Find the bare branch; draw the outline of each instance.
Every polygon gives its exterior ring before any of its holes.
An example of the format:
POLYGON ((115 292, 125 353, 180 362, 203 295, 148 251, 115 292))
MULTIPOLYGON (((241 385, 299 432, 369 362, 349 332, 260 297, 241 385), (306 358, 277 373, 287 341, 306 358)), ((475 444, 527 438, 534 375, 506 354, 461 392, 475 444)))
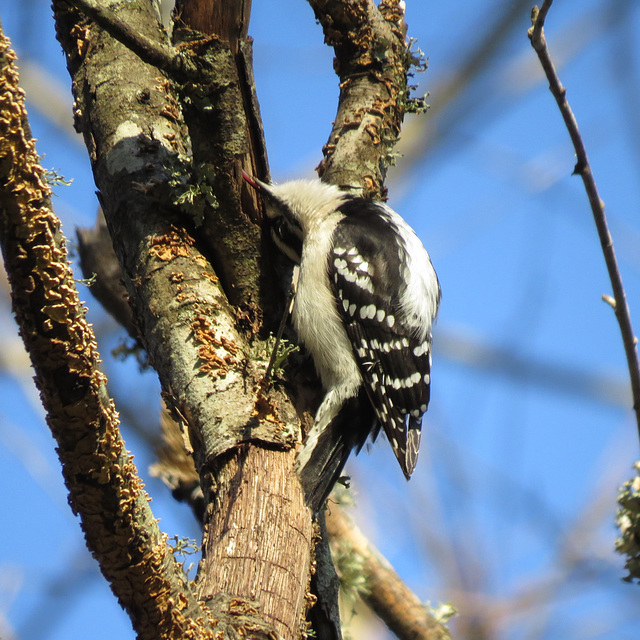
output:
POLYGON ((333 46, 336 53, 335 69, 340 79, 340 93, 338 109, 333 128, 323 152, 325 157, 317 170, 324 180, 355 191, 361 190, 375 197, 383 197, 385 190, 383 184, 391 150, 396 141, 404 115, 407 92, 407 78, 408 58, 405 40, 406 32, 403 4, 396 0, 385 0, 377 7, 372 0, 347 1, 343 0, 308 0, 322 26, 326 43, 333 46))
POLYGON ((575 149, 577 160, 574 172, 582 177, 594 218, 611 283, 615 301, 614 308, 621 332, 629 370, 633 397, 633 406, 640 437, 640 366, 637 349, 637 340, 634 334, 621 276, 618 267, 612 239, 608 227, 603 202, 600 198, 584 144, 574 115, 566 98, 566 89, 561 83, 557 74, 547 46, 544 31, 544 22, 553 0, 545 0, 541 8, 534 7, 532 11, 532 26, 528 32, 531 43, 537 54, 550 85, 550 90, 555 98, 575 149))
MULTIPOLYGON (((312 522, 294 466, 298 418, 282 390, 274 389, 269 402, 260 403, 256 393, 263 370, 262 351, 257 340, 250 341, 260 325, 261 269, 269 267, 260 254, 262 235, 258 222, 242 212, 240 191, 233 175, 236 159, 249 153, 245 111, 240 97, 235 62, 227 43, 214 34, 201 34, 181 25, 184 51, 217 72, 217 86, 225 86, 225 91, 208 93, 210 85, 185 97, 131 50, 60 1, 54 4, 59 37, 66 51, 76 93, 76 121, 92 151, 91 158, 104 212, 129 294, 141 340, 162 383, 164 399, 187 433, 206 500, 203 561, 198 568, 197 592, 201 600, 223 606, 233 615, 241 607, 255 619, 234 624, 268 633, 274 627, 281 638, 296 638, 308 603, 305 596, 311 568, 312 522), (211 243, 202 242, 204 226, 213 220, 225 226, 211 243), (209 126, 197 129, 192 121, 197 118, 209 126)), ((134 3, 123 0, 110 5, 120 18, 142 33, 163 37, 149 3, 134 3)))
POLYGON ((327 515, 327 529, 334 544, 341 545, 359 557, 367 589, 362 598, 368 605, 385 623, 400 640, 450 640, 449 630, 431 614, 419 599, 405 584, 391 566, 367 539, 357 526, 339 506, 333 505, 327 515))

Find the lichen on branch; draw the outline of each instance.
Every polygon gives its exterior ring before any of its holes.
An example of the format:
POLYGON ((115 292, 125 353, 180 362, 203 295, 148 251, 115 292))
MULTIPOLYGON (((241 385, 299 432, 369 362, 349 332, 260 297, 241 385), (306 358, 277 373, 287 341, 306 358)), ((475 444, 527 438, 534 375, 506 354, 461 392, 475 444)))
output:
POLYGON ((337 113, 329 139, 323 149, 324 158, 317 169, 323 180, 352 191, 378 198, 385 197, 384 181, 387 167, 393 160, 392 150, 397 140, 408 103, 408 73, 416 61, 415 52, 411 52, 407 42, 403 3, 398 0, 383 0, 377 7, 372 0, 310 0, 310 4, 323 28, 326 43, 335 49, 334 67, 340 79, 340 94, 337 113))
POLYGON ((94 336, 78 296, 60 224, 51 207, 49 186, 28 128, 23 92, 19 88, 14 52, 0 30, 0 241, 10 284, 14 313, 34 368, 49 426, 56 441, 72 508, 80 516, 87 543, 120 602, 129 613, 139 638, 213 638, 213 626, 207 613, 192 594, 180 566, 175 562, 148 504, 149 499, 119 432, 117 412, 106 390, 106 379, 99 369, 100 358, 94 336), (193 619, 202 620, 196 632, 185 633, 193 619))

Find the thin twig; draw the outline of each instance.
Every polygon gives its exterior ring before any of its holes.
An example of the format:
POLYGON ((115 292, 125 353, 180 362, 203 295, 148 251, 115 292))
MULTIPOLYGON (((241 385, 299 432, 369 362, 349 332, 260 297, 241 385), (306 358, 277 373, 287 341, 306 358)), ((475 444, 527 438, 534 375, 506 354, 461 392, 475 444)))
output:
POLYGON ((575 149, 577 160, 573 174, 579 174, 583 180, 594 218, 611 283, 615 301, 613 307, 620 327, 629 370, 633 399, 633 406, 640 436, 640 368, 637 349, 637 340, 634 334, 621 276, 619 271, 611 237, 608 227, 603 202, 600 198, 584 144, 574 115, 566 98, 566 90, 561 83, 555 70, 546 42, 544 31, 544 21, 553 0, 545 0, 540 10, 536 5, 532 10, 532 26, 528 32, 531 43, 537 54, 550 85, 550 90, 556 100, 575 149))
POLYGON ((102 5, 97 4, 92 0, 67 0, 67 2, 84 13, 93 20, 113 37, 139 56, 141 60, 168 73, 177 81, 196 80, 201 77, 192 63, 178 52, 174 47, 152 39, 135 30, 113 11, 102 5))

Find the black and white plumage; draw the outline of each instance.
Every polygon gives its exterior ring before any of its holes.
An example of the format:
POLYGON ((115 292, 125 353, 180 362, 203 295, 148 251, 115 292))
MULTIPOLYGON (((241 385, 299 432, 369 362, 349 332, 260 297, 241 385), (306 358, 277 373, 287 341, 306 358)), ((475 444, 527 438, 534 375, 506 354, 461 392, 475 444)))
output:
MULTIPOLYGON (((272 229, 275 241, 287 255, 301 264, 293 311, 294 328, 312 357, 326 392, 298 460, 302 471, 308 466, 318 448, 330 446, 323 438, 343 407, 366 394, 376 416, 365 428, 376 436, 378 426, 382 425, 406 479, 410 477, 416 465, 420 440, 422 417, 429 404, 431 357, 431 333, 440 301, 440 287, 428 254, 414 232, 400 216, 385 204, 352 195, 318 180, 289 182, 278 185, 267 185, 245 174, 245 179, 266 196, 267 213, 274 223, 272 229)), ((343 466, 350 446, 362 446, 366 432, 349 442, 329 470, 332 485, 343 466)))

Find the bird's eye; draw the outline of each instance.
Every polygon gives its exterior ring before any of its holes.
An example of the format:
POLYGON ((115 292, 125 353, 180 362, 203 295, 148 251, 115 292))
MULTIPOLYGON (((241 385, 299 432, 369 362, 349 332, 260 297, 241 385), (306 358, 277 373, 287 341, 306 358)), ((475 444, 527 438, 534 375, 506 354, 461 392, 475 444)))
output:
POLYGON ((301 233, 299 229, 292 226, 287 219, 283 217, 279 217, 273 220, 271 229, 274 240, 276 244, 281 250, 286 255, 291 258, 294 262, 299 262, 302 249, 302 242, 301 233))
POLYGON ((280 239, 285 240, 289 232, 289 226, 287 222, 281 217, 275 220, 274 226, 274 230, 277 235, 280 239))

